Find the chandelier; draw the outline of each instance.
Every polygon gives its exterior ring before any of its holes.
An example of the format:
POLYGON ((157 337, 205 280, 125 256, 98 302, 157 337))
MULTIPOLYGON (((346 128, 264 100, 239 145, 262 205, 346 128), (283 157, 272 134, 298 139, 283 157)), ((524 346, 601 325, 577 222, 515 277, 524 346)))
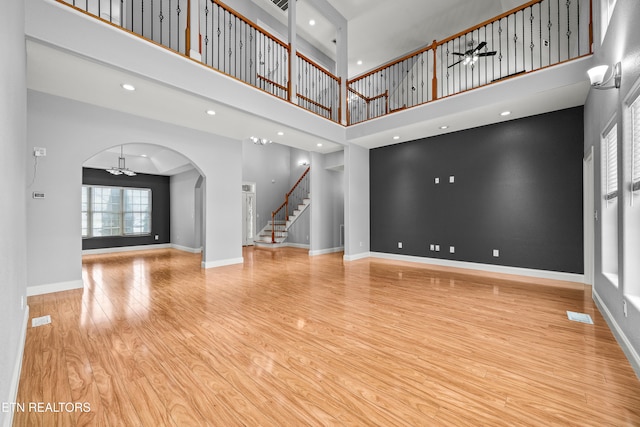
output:
POLYGON ((125 167, 125 160, 123 152, 123 147, 121 144, 121 154, 118 160, 118 167, 112 167, 105 170, 113 175, 118 175, 135 176, 136 174, 135 172, 125 167))

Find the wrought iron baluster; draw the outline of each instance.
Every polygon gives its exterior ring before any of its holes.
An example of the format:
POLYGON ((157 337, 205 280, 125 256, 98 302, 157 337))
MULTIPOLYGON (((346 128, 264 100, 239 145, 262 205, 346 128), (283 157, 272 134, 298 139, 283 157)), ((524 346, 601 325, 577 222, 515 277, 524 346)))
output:
POLYGON ((558 43, 558 62, 562 61, 561 60, 561 47, 560 49, 561 43, 561 31, 560 24, 561 20, 560 15, 560 0, 557 0, 557 12, 558 17, 557 21, 558 43))
POLYGON ((566 0, 567 14, 567 34, 566 32, 567 38, 567 59, 571 59, 571 49, 570 45, 571 39, 570 15, 570 12, 571 0, 566 0))
POLYGON ((181 11, 182 11, 180 7, 180 0, 177 0, 177 6, 176 13, 177 17, 176 21, 177 45, 175 50, 178 52, 182 51, 181 50, 181 46, 180 37, 182 32, 180 28, 181 24, 180 25, 181 19, 180 21, 181 11))

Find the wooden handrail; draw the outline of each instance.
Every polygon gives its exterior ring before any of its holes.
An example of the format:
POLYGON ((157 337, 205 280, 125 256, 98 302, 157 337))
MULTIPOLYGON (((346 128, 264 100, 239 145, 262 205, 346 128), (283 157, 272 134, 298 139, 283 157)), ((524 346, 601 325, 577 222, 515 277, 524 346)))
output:
POLYGON ((310 165, 305 171, 287 194, 287 197, 290 196, 297 187, 308 173, 309 173, 310 169, 310 165))
POLYGON ((489 24, 500 20, 510 15, 518 12, 545 0, 531 0, 531 1, 510 10, 502 14, 487 20, 481 23, 460 32, 437 43, 437 45, 441 45, 460 37, 468 33, 476 30, 485 26, 489 24))
POLYGON ((282 90, 283 90, 286 92, 288 92, 288 88, 286 87, 259 74, 257 74, 257 78, 275 86, 282 90))
POLYGON ((296 55, 316 68, 320 70, 328 76, 337 82, 340 82, 341 79, 330 72, 323 67, 301 53, 296 51, 296 55))
POLYGON ((358 76, 347 81, 347 84, 350 84, 354 82, 365 78, 369 76, 385 69, 389 67, 404 61, 414 56, 416 56, 429 50, 432 49, 432 44, 412 52, 400 58, 393 61, 387 63, 375 69, 364 74, 358 76))
POLYGON ((302 99, 307 102, 310 103, 331 113, 332 109, 331 107, 328 107, 321 104, 299 93, 297 93, 297 97, 302 99))
POLYGON ((244 22, 251 27, 267 36, 272 40, 279 44, 286 49, 289 50, 289 46, 285 43, 271 35, 268 31, 263 28, 252 22, 246 17, 227 5, 219 0, 209 0, 213 3, 216 4, 228 12, 244 22))
POLYGON ((304 172, 293 186, 289 192, 285 194, 285 200, 276 210, 272 211, 272 243, 275 243, 275 217, 284 207, 285 211, 285 226, 288 219, 288 210, 289 198, 291 195, 300 184, 305 177, 310 171, 310 165, 304 172))

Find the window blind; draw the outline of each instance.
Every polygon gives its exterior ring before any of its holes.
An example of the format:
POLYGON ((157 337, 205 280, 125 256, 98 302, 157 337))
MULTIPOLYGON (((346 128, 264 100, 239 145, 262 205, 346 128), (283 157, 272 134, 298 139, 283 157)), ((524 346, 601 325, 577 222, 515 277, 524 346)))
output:
POLYGON ((618 177, 617 154, 617 124, 615 124, 604 137, 602 142, 603 176, 603 192, 605 200, 610 200, 617 197, 618 189, 618 177))
POLYGON ((632 191, 636 191, 640 190, 640 97, 634 101, 631 107, 632 142, 632 191))

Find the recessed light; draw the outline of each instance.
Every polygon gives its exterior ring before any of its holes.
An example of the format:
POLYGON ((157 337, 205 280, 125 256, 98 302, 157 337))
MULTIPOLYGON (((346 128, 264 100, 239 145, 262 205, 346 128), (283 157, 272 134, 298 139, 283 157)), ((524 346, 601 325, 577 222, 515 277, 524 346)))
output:
POLYGON ((317 147, 321 147, 324 145, 321 143, 317 143, 317 147))
POLYGON ((393 136, 394 141, 395 140, 399 140, 400 138, 400 136, 393 136))
POLYGON ((148 156, 145 154, 141 154, 141 157, 147 158, 148 156))
POLYGON ((499 115, 503 116, 507 116, 511 114, 511 112, 509 111, 504 111, 499 115))
POLYGON ((444 126, 440 126, 440 129, 444 130, 449 128, 449 126, 447 125, 442 125, 444 126))
POLYGON ((216 114, 217 113, 213 110, 210 109, 206 111, 206 115, 207 114, 212 116, 216 114))
POLYGON ((128 91, 134 91, 135 89, 136 88, 132 85, 126 83, 121 85, 122 88, 128 91))
POLYGON ((277 133, 278 136, 283 136, 284 134, 284 132, 280 131, 278 132, 277 133))
POLYGON ((363 61, 362 60, 358 60, 357 63, 357 65, 362 65, 363 63, 363 61))
POLYGON ((309 24, 310 26, 314 26, 316 23, 317 22, 313 19, 311 19, 310 21, 309 19, 309 24))

